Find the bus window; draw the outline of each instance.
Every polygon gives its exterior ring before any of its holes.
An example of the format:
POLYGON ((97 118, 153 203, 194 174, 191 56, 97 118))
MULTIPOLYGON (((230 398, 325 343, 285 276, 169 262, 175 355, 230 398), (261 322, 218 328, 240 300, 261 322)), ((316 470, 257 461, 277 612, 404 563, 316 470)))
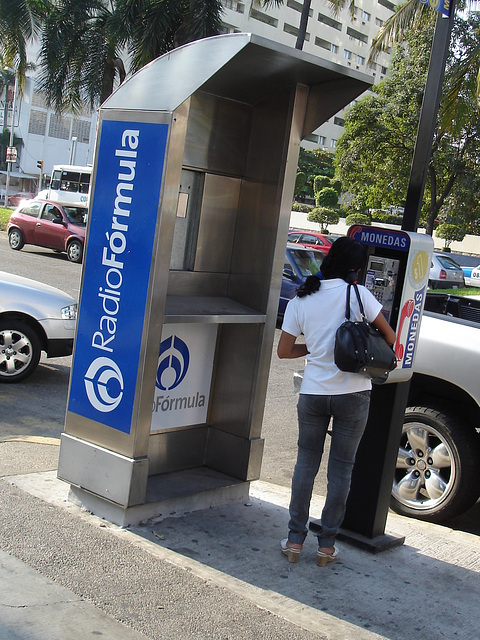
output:
POLYGON ((79 191, 81 193, 88 194, 90 185, 90 174, 83 174, 83 172, 80 176, 80 180, 79 191))
POLYGON ((50 187, 51 189, 58 190, 60 189, 61 180, 61 176, 62 172, 58 170, 54 170, 52 175, 50 187))
POLYGON ((80 175, 78 172, 64 171, 63 170, 61 178, 60 191, 79 192, 80 175))

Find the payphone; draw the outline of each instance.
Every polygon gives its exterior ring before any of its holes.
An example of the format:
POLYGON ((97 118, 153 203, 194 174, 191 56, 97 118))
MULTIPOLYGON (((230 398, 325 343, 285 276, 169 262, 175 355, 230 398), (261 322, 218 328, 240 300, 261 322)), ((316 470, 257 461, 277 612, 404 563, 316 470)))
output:
POLYGON ((396 331, 397 339, 394 348, 397 359, 397 368, 389 374, 388 382, 396 382, 408 380, 412 374, 415 351, 426 294, 430 264, 433 251, 433 239, 428 235, 400 230, 360 225, 353 225, 348 232, 348 236, 366 245, 368 255, 366 267, 360 275, 360 282, 365 285, 383 306, 382 312, 392 328, 396 331))

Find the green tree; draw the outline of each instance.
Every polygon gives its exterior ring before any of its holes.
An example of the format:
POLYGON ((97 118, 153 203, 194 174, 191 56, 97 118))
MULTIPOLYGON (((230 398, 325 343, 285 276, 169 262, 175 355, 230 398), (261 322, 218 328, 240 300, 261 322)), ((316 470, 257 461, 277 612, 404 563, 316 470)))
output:
MULTIPOLYGON (((383 209, 401 204, 405 198, 429 58, 433 31, 427 19, 418 28, 409 32, 403 46, 396 47, 388 76, 383 82, 373 88, 371 94, 354 105, 347 113, 345 130, 337 145, 335 159, 337 174, 347 191, 352 194, 351 206, 358 211, 374 208, 383 209)), ((477 103, 474 92, 465 88, 457 100, 456 117, 447 129, 440 123, 435 133, 422 213, 425 217, 427 233, 432 234, 434 222, 444 204, 462 188, 463 178, 476 177, 480 153, 479 137, 480 123, 477 103)), ((447 88, 454 81, 461 59, 457 52, 467 50, 480 36, 479 16, 475 15, 466 20, 457 17, 452 40, 455 53, 449 60, 446 77, 447 88)))
POLYGON ((301 147, 300 150, 298 164, 298 170, 304 173, 306 177, 305 185, 299 195, 303 197, 314 199, 315 188, 314 183, 316 176, 322 176, 321 180, 329 180, 324 184, 329 184, 330 179, 334 176, 334 172, 333 155, 320 148, 311 150, 307 150, 301 147))
POLYGON ((443 223, 437 226, 436 232, 436 236, 445 240, 445 248, 448 248, 453 241, 461 242, 465 236, 465 232, 463 228, 458 225, 450 223, 443 223))
POLYGON ((330 186, 330 179, 331 178, 326 175, 316 175, 313 182, 313 187, 314 193, 315 195, 324 188, 328 186, 330 186))
POLYGON ((333 187, 327 186, 315 193, 315 199, 317 206, 322 207, 326 207, 333 208, 337 206, 339 197, 337 192, 333 187))
POLYGON ((70 109, 79 110, 86 100, 92 108, 104 101, 111 93, 116 83, 121 83, 127 75, 123 57, 126 52, 130 53, 132 61, 131 70, 134 71, 164 53, 184 43, 219 32, 221 14, 223 10, 220 0, 59 0, 51 5, 45 16, 40 57, 41 68, 40 87, 46 94, 47 102, 58 111, 70 109))
POLYGON ((295 197, 301 194, 301 193, 305 186, 306 181, 306 177, 305 173, 300 171, 296 175, 295 188, 294 193, 295 197))
POLYGON ((338 211, 330 207, 326 206, 319 206, 312 209, 307 215, 307 220, 320 224, 321 228, 321 233, 328 233, 327 228, 329 224, 336 224, 339 222, 340 216, 338 211))

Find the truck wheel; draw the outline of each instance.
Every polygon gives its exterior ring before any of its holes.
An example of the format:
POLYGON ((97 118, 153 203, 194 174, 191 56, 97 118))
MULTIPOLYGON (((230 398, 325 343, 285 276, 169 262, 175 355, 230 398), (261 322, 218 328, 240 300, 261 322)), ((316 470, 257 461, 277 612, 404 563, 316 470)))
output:
POLYGON ((461 419, 444 411, 425 407, 407 407, 405 415, 405 421, 397 461, 394 481, 392 489, 391 506, 393 510, 402 515, 439 523, 454 517, 465 511, 475 503, 480 494, 480 476, 478 469, 480 458, 479 439, 474 429, 469 428, 461 419))

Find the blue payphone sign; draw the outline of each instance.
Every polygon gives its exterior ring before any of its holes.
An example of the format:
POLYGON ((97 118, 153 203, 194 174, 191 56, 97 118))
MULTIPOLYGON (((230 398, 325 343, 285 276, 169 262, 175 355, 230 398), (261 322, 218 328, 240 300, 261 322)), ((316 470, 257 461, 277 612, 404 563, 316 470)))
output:
POLYGON ((450 16, 451 6, 451 0, 419 0, 424 4, 428 5, 448 18, 450 16))
POLYGON ((349 236, 360 243, 376 247, 381 247, 387 249, 393 249, 403 251, 408 251, 410 246, 410 240, 409 235, 402 231, 371 227, 359 225, 354 225, 349 232, 349 236))
POLYGON ((105 120, 102 124, 98 147, 97 168, 84 270, 82 291, 68 409, 72 412, 126 433, 130 431, 149 282, 168 131, 168 124, 114 121, 105 120))

